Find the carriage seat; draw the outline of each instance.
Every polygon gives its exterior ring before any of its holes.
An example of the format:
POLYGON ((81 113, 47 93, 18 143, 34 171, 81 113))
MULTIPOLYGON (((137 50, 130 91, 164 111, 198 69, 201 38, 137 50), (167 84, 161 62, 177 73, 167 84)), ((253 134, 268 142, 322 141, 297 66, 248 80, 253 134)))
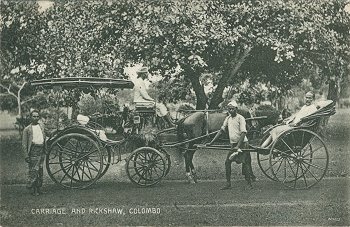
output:
POLYGON ((80 114, 78 114, 77 119, 78 123, 82 125, 83 126, 85 126, 95 133, 102 141, 106 141, 107 139, 106 132, 103 130, 92 127, 89 125, 88 124, 90 120, 91 119, 87 116, 80 114))
POLYGON ((135 105, 135 111, 145 113, 155 113, 156 109, 155 111, 155 103, 151 102, 136 102, 134 103, 135 105))
POLYGON ((79 114, 78 113, 77 118, 78 123, 84 126, 87 124, 88 124, 88 123, 90 119, 89 117, 81 114, 79 114))

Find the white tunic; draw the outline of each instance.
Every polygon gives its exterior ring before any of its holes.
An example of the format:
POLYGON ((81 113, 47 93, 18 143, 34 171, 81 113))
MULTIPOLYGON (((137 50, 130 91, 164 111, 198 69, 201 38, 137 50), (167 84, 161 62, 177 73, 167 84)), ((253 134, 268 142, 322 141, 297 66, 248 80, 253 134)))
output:
POLYGON ((43 133, 42 132, 41 128, 38 123, 37 125, 32 125, 33 134, 33 138, 32 143, 34 144, 38 144, 40 145, 44 143, 43 133))
MULTIPOLYGON (((246 123, 245 119, 242 115, 238 114, 234 117, 230 116, 226 117, 226 118, 222 126, 222 129, 225 130, 227 126, 228 129, 230 141, 230 143, 238 143, 239 140, 242 132, 247 132, 246 127, 246 123)), ((245 137, 243 142, 247 142, 248 141, 247 137, 245 137)))
POLYGON ((317 107, 313 104, 312 104, 308 106, 306 105, 305 105, 296 113, 292 122, 292 123, 296 124, 296 123, 300 122, 301 118, 305 117, 317 111, 317 107))
POLYGON ((138 78, 134 83, 134 102, 137 103, 153 103, 154 105, 154 101, 152 101, 153 99, 148 95, 145 84, 142 78, 138 78))

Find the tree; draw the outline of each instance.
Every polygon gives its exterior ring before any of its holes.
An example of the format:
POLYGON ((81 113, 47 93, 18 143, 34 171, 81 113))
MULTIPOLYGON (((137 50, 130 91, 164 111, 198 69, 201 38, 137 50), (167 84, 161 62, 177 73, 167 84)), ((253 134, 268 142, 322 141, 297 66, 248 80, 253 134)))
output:
POLYGON ((1 1, 1 56, 0 86, 2 93, 1 95, 10 95, 16 99, 18 110, 18 114, 21 115, 21 105, 34 99, 36 97, 32 97, 28 99, 21 99, 21 92, 24 88, 27 80, 42 77, 45 70, 45 64, 43 64, 43 60, 40 49, 38 47, 40 42, 38 38, 39 37, 44 25, 39 14, 37 1, 6 1, 1 1))
MULTIPOLYGON (((272 1, 260 1, 256 0, 244 1, 208 1, 204 0, 186 1, 141 1, 133 2, 133 19, 130 27, 123 32, 123 48, 127 53, 128 58, 135 62, 143 62, 151 67, 152 71, 158 71, 166 78, 165 72, 172 72, 180 68, 187 81, 189 81, 197 97, 197 109, 203 109, 208 103, 210 108, 215 108, 221 102, 224 89, 232 82, 238 83, 243 80, 249 79, 257 81, 263 80, 281 86, 288 84, 284 89, 290 89, 292 85, 300 82, 302 78, 302 69, 316 64, 325 65, 326 58, 321 59, 314 56, 339 56, 340 51, 345 52, 349 45, 345 41, 345 33, 349 31, 348 26, 342 26, 342 31, 337 30, 334 25, 344 25, 349 24, 349 17, 344 11, 345 2, 336 0, 330 1, 284 1, 280 0, 272 1), (264 71, 253 73, 254 64, 244 68, 245 64, 254 62, 255 54, 264 49, 267 57, 262 63, 266 65, 276 65, 277 67, 264 71), (214 89, 210 101, 205 93, 203 84, 200 80, 202 73, 210 73, 213 77, 214 89)), ((334 69, 336 65, 328 65, 334 69)))

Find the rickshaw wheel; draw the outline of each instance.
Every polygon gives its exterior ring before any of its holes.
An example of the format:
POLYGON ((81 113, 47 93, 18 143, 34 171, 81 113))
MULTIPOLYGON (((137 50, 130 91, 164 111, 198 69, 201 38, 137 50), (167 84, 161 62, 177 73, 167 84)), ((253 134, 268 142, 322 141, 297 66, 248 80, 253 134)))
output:
MULTIPOLYGON (((271 167, 268 154, 262 154, 258 152, 257 153, 257 157, 258 165, 261 170, 265 176, 274 181, 277 181, 274 176, 271 172, 271 167)), ((261 145, 270 135, 269 131, 265 132, 263 136, 259 145, 261 145)))
POLYGON ((167 176, 170 170, 171 165, 171 161, 170 156, 166 151, 165 149, 161 148, 160 150, 159 148, 159 153, 160 151, 163 155, 163 158, 165 162, 166 170, 164 176, 167 176))
POLYGON ((129 178, 132 182, 142 187, 146 187, 154 185, 160 182, 165 175, 167 169, 163 154, 155 149, 150 147, 142 147, 133 151, 127 159, 126 162, 126 171, 129 178))
POLYGON ((305 189, 310 188, 319 182, 325 175, 328 169, 329 157, 327 148, 322 138, 312 131, 305 129, 291 129, 281 134, 275 141, 271 148, 269 160, 271 168, 271 172, 275 179, 283 184, 287 187, 295 189, 305 189))
POLYGON ((103 156, 98 144, 91 138, 85 135, 77 133, 70 133, 56 139, 51 145, 46 155, 46 166, 48 174, 54 182, 65 188, 83 189, 88 187, 94 183, 100 178, 103 167, 103 156))

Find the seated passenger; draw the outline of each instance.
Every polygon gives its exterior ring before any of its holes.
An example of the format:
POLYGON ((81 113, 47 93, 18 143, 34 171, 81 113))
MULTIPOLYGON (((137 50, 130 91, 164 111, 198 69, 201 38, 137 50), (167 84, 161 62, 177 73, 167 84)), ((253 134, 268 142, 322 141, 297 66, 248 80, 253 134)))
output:
POLYGON ((141 67, 137 72, 137 79, 138 80, 134 81, 134 102, 137 107, 144 107, 153 108, 155 104, 155 100, 149 96, 148 92, 147 92, 144 80, 147 79, 148 75, 148 69, 145 67, 141 67))
POLYGON ((145 108, 150 108, 155 109, 157 115, 162 118, 171 126, 173 125, 173 124, 170 118, 167 108, 162 102, 158 102, 156 103, 154 99, 150 97, 146 89, 146 87, 144 81, 148 76, 148 71, 147 67, 141 67, 137 72, 137 79, 134 83, 134 102, 136 106, 136 108, 144 107, 145 108))
POLYGON ((290 117, 287 118, 283 120, 284 125, 281 125, 274 128, 270 131, 270 136, 265 140, 261 146, 261 148, 265 148, 269 147, 272 143, 281 133, 294 127, 300 122, 302 118, 307 116, 317 111, 317 106, 313 103, 315 99, 315 94, 311 92, 307 92, 305 96, 305 105, 295 114, 290 117))

